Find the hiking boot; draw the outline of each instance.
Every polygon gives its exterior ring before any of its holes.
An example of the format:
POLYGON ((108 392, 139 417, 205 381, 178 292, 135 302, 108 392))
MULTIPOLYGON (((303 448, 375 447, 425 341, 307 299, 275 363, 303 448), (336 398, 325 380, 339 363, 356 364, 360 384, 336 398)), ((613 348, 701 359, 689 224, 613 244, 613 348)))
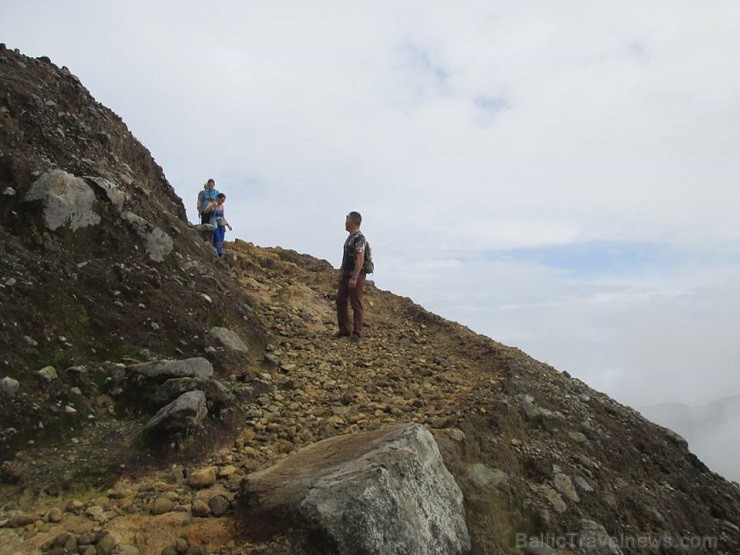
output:
POLYGON ((342 332, 338 332, 332 337, 335 339, 340 339, 348 337, 350 337, 350 334, 348 333, 342 332))
POLYGON ((362 340, 362 336, 358 334, 352 334, 350 340, 354 343, 360 342, 362 340))

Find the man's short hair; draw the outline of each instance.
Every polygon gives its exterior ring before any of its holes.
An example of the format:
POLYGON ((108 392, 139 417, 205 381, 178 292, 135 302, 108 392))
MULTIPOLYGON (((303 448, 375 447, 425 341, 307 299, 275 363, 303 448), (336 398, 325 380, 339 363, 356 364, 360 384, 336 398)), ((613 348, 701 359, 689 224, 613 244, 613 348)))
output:
POLYGON ((355 225, 360 226, 362 221, 362 217, 360 213, 355 211, 353 211, 348 214, 351 220, 355 225))

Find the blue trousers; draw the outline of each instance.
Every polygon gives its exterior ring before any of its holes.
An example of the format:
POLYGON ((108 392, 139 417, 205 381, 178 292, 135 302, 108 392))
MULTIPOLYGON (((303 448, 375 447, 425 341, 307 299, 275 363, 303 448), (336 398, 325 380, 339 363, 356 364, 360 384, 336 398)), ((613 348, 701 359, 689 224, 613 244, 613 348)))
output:
POLYGON ((213 241, 213 245, 215 248, 218 255, 221 256, 224 250, 223 244, 225 239, 226 228, 216 225, 214 228, 213 241))

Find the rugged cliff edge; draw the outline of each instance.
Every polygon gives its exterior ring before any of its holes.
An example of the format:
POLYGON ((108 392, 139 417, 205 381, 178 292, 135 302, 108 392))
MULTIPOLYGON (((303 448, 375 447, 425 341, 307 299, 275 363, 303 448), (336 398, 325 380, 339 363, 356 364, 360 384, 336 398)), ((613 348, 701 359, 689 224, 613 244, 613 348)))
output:
MULTIPOLYGON (((301 452, 322 440, 402 425, 411 430, 428 429, 452 478, 449 499, 462 498, 467 535, 460 528, 455 550, 470 547, 472 553, 667 553, 686 547, 689 552, 740 553, 740 489, 707 469, 681 438, 574 379, 513 349, 434 315, 405 298, 368 286, 368 338, 358 345, 332 339, 334 274, 330 263, 283 249, 265 249, 237 239, 221 261, 186 219, 182 203, 150 155, 115 114, 95 101, 74 75, 44 58, 32 59, 0 46, 0 477, 0 543, 8 553, 292 553, 317 551, 315 516, 324 509, 285 510, 305 517, 258 526, 260 480, 284 467, 301 474, 301 452)), ((329 549, 352 553, 352 529, 328 529, 329 549)), ((322 487, 321 508, 340 506, 329 488, 322 487)), ((414 508, 396 499, 397 515, 414 508)), ((363 524, 365 537, 378 539, 371 526, 363 524)), ((439 525, 424 519, 425 531, 439 525)))

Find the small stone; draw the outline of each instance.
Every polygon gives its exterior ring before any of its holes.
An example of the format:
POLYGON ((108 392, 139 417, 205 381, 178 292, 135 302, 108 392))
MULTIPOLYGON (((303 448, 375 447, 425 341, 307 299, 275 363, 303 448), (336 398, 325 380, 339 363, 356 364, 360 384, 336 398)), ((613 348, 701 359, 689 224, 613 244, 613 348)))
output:
POLYGON ((24 336, 24 341, 30 346, 34 347, 38 346, 38 342, 32 338, 28 336, 24 336))
POLYGON ((14 528, 26 526, 33 523, 38 520, 39 520, 39 516, 37 514, 29 513, 20 513, 11 517, 8 524, 9 527, 14 528))
POLYGON ((221 495, 217 495, 208 500, 208 505, 211 511, 214 516, 223 516, 228 510, 230 506, 230 502, 221 495))
POLYGON ((97 550, 100 555, 112 555, 113 551, 116 546, 116 541, 111 534, 105 534, 99 541, 96 546, 97 550))
POLYGON ((180 496, 177 492, 173 491, 167 491, 163 496, 168 499, 174 502, 178 501, 180 496))
POLYGON ((61 521, 63 516, 63 512, 58 508, 54 508, 50 510, 48 514, 48 518, 50 522, 57 523, 61 521))
POLYGON ((205 517, 210 515, 210 507, 206 502, 201 499, 196 499, 192 504, 191 510, 193 515, 197 517, 205 517))
POLYGON ((564 495, 570 500, 576 502, 580 501, 579 497, 575 489, 569 476, 563 473, 556 473, 553 479, 554 484, 557 490, 564 495))
POLYGON ((187 482, 191 487, 200 488, 208 487, 214 484, 216 480, 216 471, 214 467, 207 467, 192 472, 188 477, 187 482))
POLYGON ((225 465, 227 466, 220 467, 218 472, 218 476, 221 477, 227 477, 231 475, 235 472, 236 472, 236 467, 232 465, 225 465))
POLYGON ((11 397, 15 395, 19 388, 19 382, 13 378, 6 376, 0 382, 0 389, 11 397))
POLYGON ((6 286, 10 287, 14 286, 17 282, 17 280, 16 279, 11 277, 12 278, 7 279, 5 283, 6 286))
POLYGON ((580 432, 569 432, 569 437, 575 442, 580 444, 587 443, 588 441, 587 437, 582 433, 580 432))
POLYGON ((57 379, 58 376, 56 370, 53 366, 46 366, 35 373, 38 377, 47 382, 50 382, 57 379))
POLYGON ((65 544, 68 539, 70 534, 65 532, 58 535, 51 541, 51 545, 62 546, 65 544))
POLYGON ((72 553, 76 551, 77 551, 78 545, 77 539, 74 535, 70 535, 64 545, 64 549, 65 549, 67 553, 72 553))
POLYGON ((543 488, 546 497, 550 502, 558 513, 563 513, 568 509, 567 504, 563 500, 555 489, 549 486, 545 485, 543 488))
POLYGON ((84 506, 84 504, 80 501, 76 499, 72 499, 68 504, 67 503, 66 510, 70 512, 75 512, 81 510, 84 506))
POLYGON ((6 196, 15 196, 16 194, 16 190, 11 187, 6 187, 3 191, 3 195, 6 196))
POLYGON ((592 492, 594 491, 592 487, 584 478, 580 476, 576 476, 574 479, 575 485, 580 489, 585 492, 592 492))
POLYGON ((175 505, 173 501, 167 497, 161 496, 156 499, 152 504, 150 508, 150 512, 154 515, 158 515, 166 513, 172 511, 175 505))
POLYGON ((508 478, 506 475, 501 469, 491 469, 480 463, 476 463, 469 468, 467 475, 473 483, 479 489, 488 489, 497 487, 508 478))
POLYGON ((448 429, 448 434, 450 438, 454 441, 458 443, 462 443, 465 439, 466 435, 463 431, 456 428, 448 429))
POLYGON ((82 554, 83 555, 98 555, 98 551, 96 547, 91 545, 88 546, 83 549, 82 554))
POLYGON ((178 553, 185 553, 189 547, 188 541, 184 538, 178 538, 175 545, 176 549, 178 553))

